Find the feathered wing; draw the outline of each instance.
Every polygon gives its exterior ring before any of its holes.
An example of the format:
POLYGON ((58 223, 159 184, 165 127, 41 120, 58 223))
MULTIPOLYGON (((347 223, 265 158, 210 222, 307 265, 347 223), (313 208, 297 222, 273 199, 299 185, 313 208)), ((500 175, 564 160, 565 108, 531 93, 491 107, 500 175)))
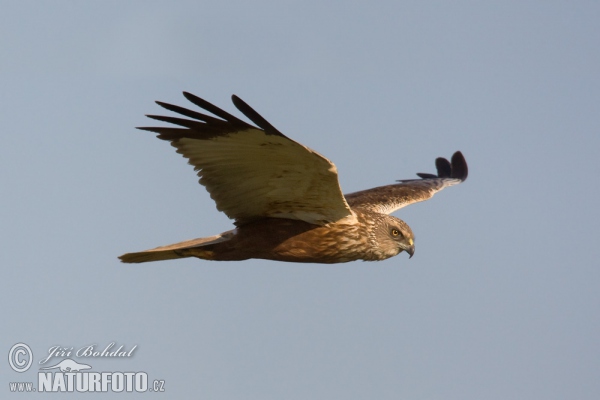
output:
POLYGON ((457 151, 453 155, 450 161, 441 157, 436 159, 437 175, 422 173, 416 174, 422 179, 401 180, 396 184, 378 187, 345 195, 346 200, 352 208, 360 208, 386 214, 391 213, 410 204, 427 200, 440 190, 460 183, 466 180, 468 175, 468 169, 466 161, 461 152, 457 151))
POLYGON ((158 138, 169 141, 194 167, 200 178, 200 183, 204 185, 219 209, 239 224, 261 217, 270 217, 296 219, 315 224, 325 224, 353 215, 340 189, 335 165, 320 154, 286 137, 243 101, 234 95, 232 99, 235 106, 259 127, 252 126, 197 96, 184 92, 184 96, 193 103, 216 117, 162 102, 156 102, 163 107, 191 119, 151 115, 147 116, 153 119, 174 124, 181 127, 144 127, 138 128, 158 133, 158 138))

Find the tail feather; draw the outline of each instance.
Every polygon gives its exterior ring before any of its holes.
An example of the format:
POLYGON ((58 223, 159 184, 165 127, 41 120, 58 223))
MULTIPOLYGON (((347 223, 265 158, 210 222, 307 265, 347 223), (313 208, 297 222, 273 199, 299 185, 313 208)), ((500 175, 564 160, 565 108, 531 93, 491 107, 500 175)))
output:
MULTIPOLYGON (((225 241, 230 239, 233 235, 233 231, 228 231, 221 234, 209 237, 189 240, 165 246, 163 246, 139 252, 127 253, 119 257, 120 260, 125 263, 139 263, 191 257, 190 252, 182 251, 184 250, 192 248, 200 247, 225 241)), ((194 252, 194 256, 197 256, 203 252, 194 252)))

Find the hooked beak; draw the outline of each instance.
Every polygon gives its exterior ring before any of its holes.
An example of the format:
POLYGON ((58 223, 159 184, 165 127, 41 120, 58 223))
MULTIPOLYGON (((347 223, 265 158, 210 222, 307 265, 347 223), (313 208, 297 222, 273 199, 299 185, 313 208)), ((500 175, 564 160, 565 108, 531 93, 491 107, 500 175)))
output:
POLYGON ((415 250, 415 246, 413 245, 411 245, 411 246, 405 249, 405 250, 409 255, 409 260, 414 254, 415 250))

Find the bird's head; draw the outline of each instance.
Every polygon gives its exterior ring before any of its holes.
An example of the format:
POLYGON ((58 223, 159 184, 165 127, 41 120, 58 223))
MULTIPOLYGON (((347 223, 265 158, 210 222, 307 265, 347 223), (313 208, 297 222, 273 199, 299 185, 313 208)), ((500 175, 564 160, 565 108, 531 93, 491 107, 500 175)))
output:
POLYGON ((376 227, 376 239, 380 250, 386 257, 384 258, 392 257, 405 250, 412 258, 415 250, 413 233, 410 227, 403 221, 395 217, 387 215, 384 215, 384 217, 376 227))

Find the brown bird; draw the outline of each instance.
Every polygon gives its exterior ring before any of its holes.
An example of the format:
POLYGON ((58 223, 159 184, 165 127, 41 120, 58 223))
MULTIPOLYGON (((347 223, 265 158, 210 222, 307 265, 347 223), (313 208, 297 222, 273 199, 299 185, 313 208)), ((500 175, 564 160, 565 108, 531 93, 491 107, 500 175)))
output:
POLYGON ((258 127, 249 124, 196 96, 184 91, 186 99, 217 117, 158 101, 158 105, 189 118, 148 115, 152 119, 174 124, 181 127, 144 127, 138 128, 158 133, 158 138, 169 141, 194 167, 218 209, 234 220, 235 229, 210 237, 195 239, 139 252, 125 254, 119 257, 125 263, 137 263, 191 257, 209 260, 226 261, 244 260, 253 258, 292 262, 335 263, 359 260, 373 261, 387 259, 405 251, 412 257, 415 250, 413 232, 405 222, 388 214, 409 204, 426 200, 442 189, 463 182, 469 175, 466 162, 461 152, 455 152, 450 161, 443 158, 436 158, 437 175, 420 173, 420 179, 401 180, 394 184, 343 195, 339 184, 335 165, 317 152, 285 136, 236 95, 232 96, 233 104, 258 127))

